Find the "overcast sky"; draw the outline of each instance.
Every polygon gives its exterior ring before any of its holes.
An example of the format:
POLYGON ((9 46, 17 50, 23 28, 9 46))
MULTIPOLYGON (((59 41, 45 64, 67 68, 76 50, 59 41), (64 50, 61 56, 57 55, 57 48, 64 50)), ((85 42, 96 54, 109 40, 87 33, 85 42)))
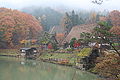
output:
POLYGON ((103 2, 104 3, 100 5, 94 4, 90 1, 92 0, 0 0, 0 7, 3 7, 15 9, 20 9, 25 7, 34 6, 50 7, 56 7, 54 8, 58 7, 62 7, 61 6, 66 8, 77 9, 94 10, 100 10, 98 11, 107 10, 111 10, 109 11, 114 10, 120 10, 120 0, 106 0, 103 2))

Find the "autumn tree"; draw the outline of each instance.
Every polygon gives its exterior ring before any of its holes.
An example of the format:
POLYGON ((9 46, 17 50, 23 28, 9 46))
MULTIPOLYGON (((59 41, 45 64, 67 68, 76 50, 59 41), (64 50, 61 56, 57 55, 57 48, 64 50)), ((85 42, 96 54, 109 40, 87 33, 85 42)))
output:
POLYGON ((0 30, 3 30, 4 32, 4 39, 9 48, 14 46, 15 44, 17 45, 20 43, 18 42, 25 39, 29 39, 30 35, 32 39, 37 38, 38 33, 43 30, 42 29, 42 28, 38 21, 35 19, 36 18, 28 14, 15 10, 13 10, 5 8, 0 8, 0 30))
POLYGON ((120 35, 120 26, 113 26, 110 30, 110 32, 114 33, 112 34, 120 35))
POLYGON ((120 12, 117 10, 113 10, 115 11, 110 12, 108 18, 114 26, 120 26, 120 12))
POLYGON ((90 14, 90 22, 93 23, 94 23, 99 20, 96 19, 100 17, 97 16, 97 13, 93 12, 90 14))
POLYGON ((111 37, 111 41, 114 43, 112 45, 119 49, 120 47, 120 26, 113 26, 110 30, 110 32, 114 35, 111 37))

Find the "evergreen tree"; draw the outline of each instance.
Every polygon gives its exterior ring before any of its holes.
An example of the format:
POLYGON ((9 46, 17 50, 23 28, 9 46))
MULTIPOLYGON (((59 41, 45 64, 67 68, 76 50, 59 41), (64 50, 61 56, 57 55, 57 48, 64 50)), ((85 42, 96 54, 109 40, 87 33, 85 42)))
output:
MULTIPOLYGON (((109 39, 115 35, 115 33, 114 35, 111 31, 110 33, 111 26, 106 22, 99 22, 98 24, 99 26, 95 28, 95 35, 98 42, 99 40, 99 43, 103 44, 101 43, 106 43, 110 44, 110 45, 116 52, 120 57, 120 53, 112 44, 115 43, 111 41, 113 40, 109 39)), ((117 30, 116 29, 116 31, 117 31, 117 30)))
POLYGON ((78 23, 79 19, 79 16, 76 14, 75 13, 73 9, 71 16, 72 26, 74 26, 78 25, 79 21, 78 23))
POLYGON ((75 13, 73 9, 71 16, 72 26, 75 26, 75 20, 76 22, 75 17, 75 13))
POLYGON ((76 41, 77 39, 76 38, 72 38, 70 41, 70 43, 69 43, 71 48, 75 47, 74 46, 75 39, 76 41))
POLYGON ((72 27, 72 22, 68 13, 66 11, 65 15, 62 20, 61 25, 63 27, 65 34, 68 34, 70 31, 72 27))
POLYGON ((81 25, 79 24, 84 24, 85 22, 83 18, 81 17, 79 17, 78 24, 81 25))

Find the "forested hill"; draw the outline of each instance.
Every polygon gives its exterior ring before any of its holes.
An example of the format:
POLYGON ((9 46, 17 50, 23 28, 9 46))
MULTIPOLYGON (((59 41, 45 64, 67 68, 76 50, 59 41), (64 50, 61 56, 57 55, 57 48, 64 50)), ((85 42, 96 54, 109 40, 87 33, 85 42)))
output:
POLYGON ((48 7, 42 8, 44 7, 38 7, 32 6, 34 7, 26 7, 20 10, 26 13, 30 14, 36 17, 36 19, 38 19, 41 23, 45 31, 49 31, 53 26, 62 26, 64 23, 68 22, 63 21, 67 19, 68 20, 69 23, 70 21, 68 19, 68 18, 71 19, 72 22, 70 23, 74 25, 71 25, 72 27, 76 25, 85 24, 89 24, 90 22, 90 24, 94 22, 97 22, 100 16, 104 16, 107 15, 107 12, 103 11, 105 12, 101 12, 89 11, 81 10, 81 9, 77 11, 71 10, 64 10, 57 8, 58 9, 48 7))
POLYGON ((26 7, 28 8, 23 8, 22 11, 30 14, 34 16, 39 20, 41 21, 42 25, 44 28, 44 30, 48 30, 47 31, 51 28, 56 25, 59 25, 61 19, 63 15, 60 11, 59 13, 58 11, 48 7, 48 8, 34 7, 30 8, 32 7, 26 7))
POLYGON ((0 8, 0 48, 9 48, 13 46, 18 45, 21 40, 26 39, 34 39, 36 38, 38 33, 43 30, 42 26, 40 25, 38 20, 34 17, 28 14, 21 12, 17 10, 15 10, 4 8, 0 8))

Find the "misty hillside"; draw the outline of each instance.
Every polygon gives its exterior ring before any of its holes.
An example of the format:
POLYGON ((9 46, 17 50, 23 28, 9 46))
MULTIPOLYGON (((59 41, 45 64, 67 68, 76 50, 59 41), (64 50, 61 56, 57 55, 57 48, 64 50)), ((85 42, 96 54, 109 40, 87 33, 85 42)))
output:
POLYGON ((43 25, 45 31, 46 29, 47 31, 52 27, 56 25, 59 25, 61 19, 63 15, 60 11, 59 13, 58 11, 48 7, 48 8, 34 7, 26 7, 28 8, 23 8, 22 11, 30 14, 34 16, 39 20, 40 20, 42 25, 43 25))

